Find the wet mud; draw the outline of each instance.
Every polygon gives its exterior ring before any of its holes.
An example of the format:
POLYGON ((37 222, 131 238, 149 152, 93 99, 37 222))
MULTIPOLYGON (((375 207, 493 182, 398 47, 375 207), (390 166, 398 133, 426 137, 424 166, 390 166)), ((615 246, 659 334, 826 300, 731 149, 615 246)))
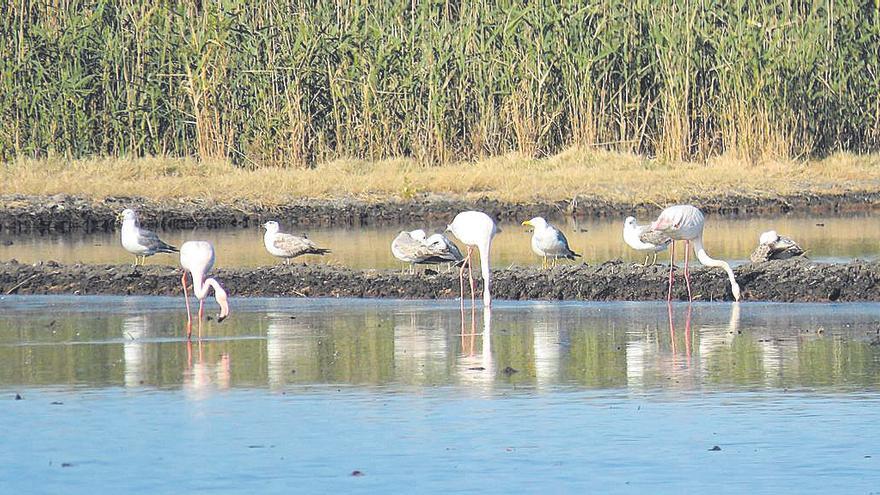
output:
MULTIPOLYGON (((213 274, 233 297, 256 296, 281 297, 344 297, 446 299, 459 297, 458 270, 448 272, 431 270, 410 275, 399 271, 359 270, 327 265, 277 265, 253 269, 216 270, 213 274)), ((522 300, 584 300, 599 301, 622 300, 662 300, 666 298, 668 267, 661 264, 646 266, 615 260, 599 264, 573 264, 546 270, 530 267, 515 267, 493 270, 493 296, 497 299, 522 300)), ((764 262, 736 267, 735 273, 746 301, 808 302, 835 301, 880 301, 880 263, 859 261, 842 264, 825 264, 798 258, 789 260, 764 262)), ((23 264, 13 260, 0 264, 0 294, 60 294, 181 295, 180 271, 168 266, 90 265, 78 264, 64 265, 53 262, 23 264)), ((715 268, 692 267, 692 290, 696 300, 709 301, 732 300, 729 283, 723 271, 715 268)), ((674 297, 679 300, 687 299, 683 271, 680 267, 676 274, 674 297)), ((481 285, 478 269, 475 274, 479 301, 481 285)))
MULTIPOLYGON (((142 225, 159 230, 207 228, 251 227, 272 219, 291 227, 335 227, 392 224, 449 222, 457 212, 470 209, 481 209, 500 221, 518 221, 535 216, 593 218, 613 216, 652 216, 660 210, 659 205, 644 203, 613 203, 582 196, 570 200, 526 203, 508 203, 487 199, 472 201, 455 200, 433 195, 426 195, 404 202, 368 202, 356 200, 305 200, 277 206, 269 206, 247 201, 236 201, 226 204, 196 199, 157 201, 140 198, 118 197, 94 200, 64 195, 49 196, 1 195, 0 200, 0 234, 28 233, 109 232, 117 229, 116 215, 124 208, 137 208, 142 225)), ((786 213, 792 211, 808 211, 834 213, 872 210, 880 206, 880 192, 761 198, 745 196, 725 196, 713 198, 683 198, 680 202, 698 205, 706 213, 732 216, 786 213)))

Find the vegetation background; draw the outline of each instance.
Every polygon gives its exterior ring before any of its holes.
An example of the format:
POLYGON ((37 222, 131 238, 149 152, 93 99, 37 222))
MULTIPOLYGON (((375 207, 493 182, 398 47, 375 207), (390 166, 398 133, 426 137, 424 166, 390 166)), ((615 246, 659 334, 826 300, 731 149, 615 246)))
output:
POLYGON ((243 168, 308 167, 341 157, 374 160, 403 156, 425 165, 473 160, 515 152, 527 157, 544 157, 572 147, 637 153, 667 160, 705 160, 722 154, 750 162, 821 156, 837 151, 874 152, 880 143, 880 0, 742 0, 452 1, 426 0, 300 1, 10 0, 0 3, 0 159, 59 157, 193 157, 229 161, 243 168))

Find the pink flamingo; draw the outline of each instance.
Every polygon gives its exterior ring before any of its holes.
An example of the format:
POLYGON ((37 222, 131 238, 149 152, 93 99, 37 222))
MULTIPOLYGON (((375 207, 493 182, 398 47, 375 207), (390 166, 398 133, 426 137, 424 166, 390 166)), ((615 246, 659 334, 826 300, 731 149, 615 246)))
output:
POLYGON ((670 255, 669 287, 667 301, 671 301, 672 296, 675 240, 685 240, 685 262, 684 267, 689 301, 693 300, 691 292, 688 267, 689 246, 692 241, 694 250, 699 261, 706 266, 719 267, 725 270, 729 279, 733 295, 736 301, 740 301, 740 288, 728 263, 722 260, 713 259, 705 252, 702 241, 704 225, 704 215, 699 209, 691 205, 675 205, 663 210, 657 220, 652 223, 650 229, 661 233, 672 239, 670 255))
POLYGON ((187 241, 180 247, 180 263, 184 270, 181 281, 183 286, 187 311, 187 339, 191 338, 192 322, 187 290, 186 271, 190 272, 193 279, 193 291, 199 301, 199 336, 201 336, 201 325, 204 309, 204 301, 208 294, 209 288, 213 288, 215 298, 221 309, 217 317, 218 323, 229 315, 229 308, 227 300, 227 294, 220 284, 213 278, 204 278, 213 266, 215 258, 213 246, 208 241, 187 241))

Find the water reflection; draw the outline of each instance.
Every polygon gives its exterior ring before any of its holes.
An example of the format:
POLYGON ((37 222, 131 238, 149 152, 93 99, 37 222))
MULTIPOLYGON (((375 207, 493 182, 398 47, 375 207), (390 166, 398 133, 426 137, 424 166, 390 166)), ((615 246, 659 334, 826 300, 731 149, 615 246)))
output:
MULTIPOLYGON (((772 229, 792 236, 809 251, 809 256, 816 261, 846 261, 853 258, 876 259, 876 240, 880 235, 880 216, 872 215, 838 216, 789 216, 754 218, 732 218, 713 215, 706 226, 705 240, 707 250, 717 257, 736 263, 746 262, 761 232, 772 229)), ((44 260, 54 260, 65 263, 130 263, 129 255, 120 247, 117 234, 82 234, 41 236, 37 235, 15 236, 0 232, 0 260, 16 259, 28 263, 44 260)), ((390 252, 390 242, 402 228, 409 230, 418 227, 441 230, 445 225, 387 225, 371 227, 312 229, 307 234, 319 244, 329 246, 333 252, 325 256, 298 258, 297 262, 338 264, 355 268, 401 268, 390 252)), ((622 242, 623 217, 591 219, 557 218, 555 223, 564 230, 573 249, 583 255, 583 261, 594 263, 617 258, 640 263, 645 259, 622 242)), ((162 238, 175 245, 196 238, 212 241, 217 251, 216 267, 251 267, 272 265, 280 262, 263 250, 261 229, 250 229, 176 231, 162 232, 162 238)), ((493 260, 498 267, 513 264, 540 264, 530 247, 530 236, 519 223, 501 224, 502 231, 493 242, 493 260)), ((147 264, 177 265, 177 257, 157 254, 147 260, 147 264)), ((668 259, 661 255, 660 262, 668 259)))
POLYGON ((277 391, 293 385, 336 384, 422 387, 448 384, 479 392, 512 385, 531 387, 538 391, 560 387, 694 390, 727 387, 877 387, 880 383, 880 343, 877 336, 878 304, 833 305, 594 303, 499 303, 499 307, 465 315, 465 332, 456 302, 405 302, 257 300, 222 325, 206 323, 205 339, 186 344, 178 310, 148 310, 150 305, 121 303, 108 315, 106 303, 83 309, 79 304, 91 298, 54 298, 64 302, 50 312, 37 312, 14 304, 27 298, 7 298, 0 319, 0 387, 65 385, 182 388, 191 398, 201 398, 231 387, 266 387, 277 391))

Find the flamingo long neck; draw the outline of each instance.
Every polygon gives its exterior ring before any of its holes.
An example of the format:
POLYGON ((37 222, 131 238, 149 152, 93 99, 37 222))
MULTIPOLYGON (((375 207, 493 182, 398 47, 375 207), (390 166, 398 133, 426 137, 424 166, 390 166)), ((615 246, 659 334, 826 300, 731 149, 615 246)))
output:
POLYGON ((491 306, 491 284, 490 261, 490 254, 491 240, 484 245, 480 244, 478 248, 480 256, 481 270, 484 285, 483 296, 484 306, 488 308, 491 306))
POLYGON ((703 265, 713 267, 719 267, 725 270, 728 276, 731 286, 732 292, 736 301, 739 301, 740 297, 740 288, 737 282, 736 282, 734 274, 729 264, 725 261, 712 258, 705 252, 702 242, 702 235, 692 241, 693 243, 694 250, 698 259, 703 265))
POLYGON ((193 280, 193 291, 196 296, 199 300, 205 299, 208 293, 209 289, 212 285, 216 285, 216 281, 212 278, 205 280, 203 274, 192 272, 193 280))

